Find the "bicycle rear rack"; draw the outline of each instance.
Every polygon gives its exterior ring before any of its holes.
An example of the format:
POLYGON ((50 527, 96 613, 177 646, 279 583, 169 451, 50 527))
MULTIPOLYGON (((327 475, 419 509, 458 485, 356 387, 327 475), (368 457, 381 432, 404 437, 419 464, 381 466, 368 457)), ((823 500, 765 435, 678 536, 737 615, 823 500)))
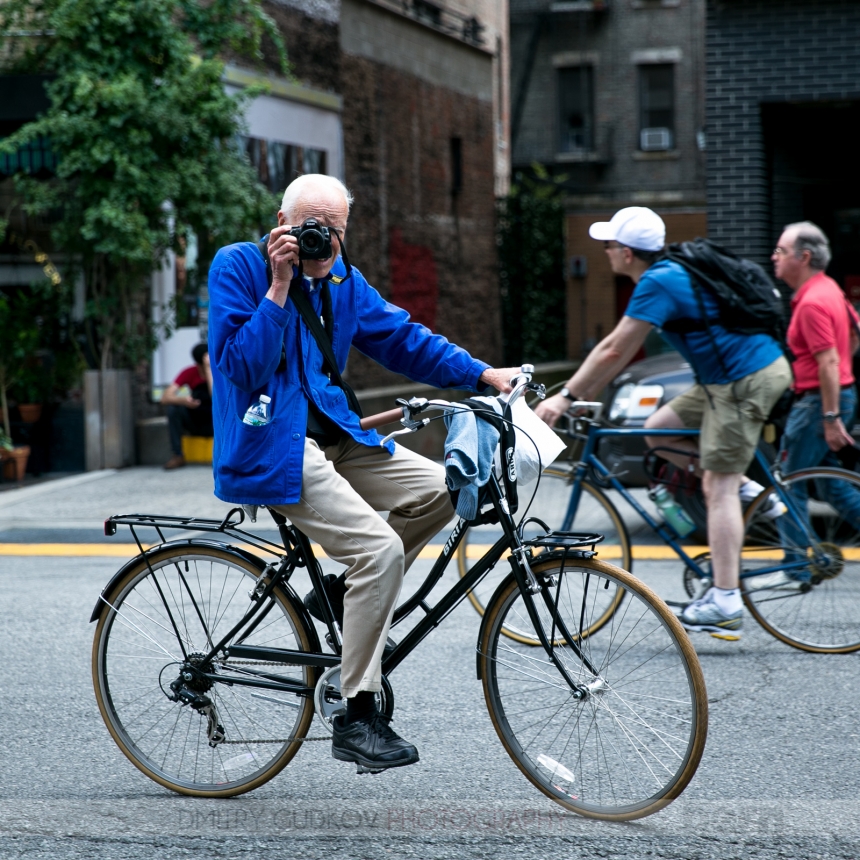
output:
POLYGON ((240 506, 229 510, 222 520, 171 516, 140 514, 116 515, 104 520, 104 534, 109 537, 116 534, 118 525, 127 525, 139 547, 144 551, 135 531, 136 527, 153 528, 158 533, 161 543, 166 543, 163 530, 173 530, 221 533, 245 540, 258 549, 280 556, 289 555, 289 551, 282 544, 278 544, 239 528, 246 519, 245 511, 240 506), (233 519, 234 514, 238 514, 238 519, 233 519))
POLYGON ((595 545, 604 540, 604 535, 596 533, 589 533, 549 531, 542 535, 523 541, 523 547, 540 547, 552 551, 558 551, 563 550, 565 558, 591 558, 597 554, 595 545))

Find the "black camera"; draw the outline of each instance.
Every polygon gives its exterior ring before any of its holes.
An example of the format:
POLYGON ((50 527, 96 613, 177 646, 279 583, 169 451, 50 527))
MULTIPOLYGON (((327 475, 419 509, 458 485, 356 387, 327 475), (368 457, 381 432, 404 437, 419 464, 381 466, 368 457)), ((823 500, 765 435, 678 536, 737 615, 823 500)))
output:
POLYGON ((315 218, 307 218, 301 226, 294 227, 289 231, 289 235, 296 237, 299 247, 299 260, 328 260, 332 255, 332 247, 330 231, 328 227, 321 225, 315 218))

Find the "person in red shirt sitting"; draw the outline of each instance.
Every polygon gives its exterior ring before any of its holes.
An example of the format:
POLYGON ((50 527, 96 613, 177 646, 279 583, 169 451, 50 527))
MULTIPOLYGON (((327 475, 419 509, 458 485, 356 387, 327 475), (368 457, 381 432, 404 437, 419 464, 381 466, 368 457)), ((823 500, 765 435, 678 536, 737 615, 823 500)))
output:
POLYGON ((201 342, 192 349, 194 364, 182 370, 163 394, 161 403, 167 407, 167 411, 172 455, 163 468, 170 470, 184 466, 186 461, 183 457, 181 439, 183 434, 198 436, 213 436, 212 407, 212 378, 207 345, 201 342), (181 387, 187 387, 190 391, 190 396, 183 396, 179 394, 181 387))

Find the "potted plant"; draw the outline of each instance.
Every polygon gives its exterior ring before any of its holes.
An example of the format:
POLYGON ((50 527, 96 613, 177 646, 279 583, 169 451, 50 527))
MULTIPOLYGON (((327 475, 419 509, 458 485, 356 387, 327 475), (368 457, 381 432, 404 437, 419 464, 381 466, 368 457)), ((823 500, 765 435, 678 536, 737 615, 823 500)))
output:
POLYGON ((27 460, 30 453, 30 446, 15 446, 12 442, 11 438, 5 429, 0 429, 0 462, 2 466, 4 479, 19 482, 23 481, 26 469, 27 460))
POLYGON ((43 404, 49 395, 51 384, 51 375, 49 370, 40 354, 35 354, 28 357, 19 371, 14 391, 21 420, 26 423, 31 424, 38 422, 42 412, 43 404))
POLYGON ((23 479, 31 447, 25 445, 15 446, 12 441, 8 401, 8 390, 19 381, 27 361, 32 359, 39 345, 40 336, 37 300, 29 291, 19 290, 14 302, 6 295, 0 292, 0 331, 3 335, 0 339, 0 412, 2 416, 2 428, 0 450, 4 477, 19 482, 23 479))

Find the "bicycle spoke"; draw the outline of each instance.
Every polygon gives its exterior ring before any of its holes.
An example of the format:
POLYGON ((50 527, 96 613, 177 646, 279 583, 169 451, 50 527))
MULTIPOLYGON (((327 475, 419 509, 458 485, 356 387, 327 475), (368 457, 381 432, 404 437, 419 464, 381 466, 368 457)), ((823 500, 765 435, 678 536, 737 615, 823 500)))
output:
POLYGON ((689 779, 701 753, 704 734, 699 714, 707 705, 690 678, 694 668, 703 690, 700 670, 685 636, 686 651, 668 625, 669 611, 664 605, 662 615, 634 589, 632 577, 619 571, 615 580, 602 572, 602 567, 593 561, 585 570, 574 564, 565 568, 559 590, 553 589, 553 605, 536 600, 535 606, 547 637, 559 629, 556 617, 570 630, 585 629, 603 610, 601 595, 620 587, 625 593, 621 609, 604 625, 579 641, 585 659, 600 670, 594 676, 567 642, 557 643, 553 651, 579 687, 571 689, 544 650, 503 637, 501 627, 511 624, 528 631, 528 613, 515 583, 494 603, 491 647, 484 658, 485 688, 496 725, 532 781, 553 798, 577 811, 598 816, 634 817, 658 806, 670 790, 689 779))
MULTIPOLYGON (((245 595, 255 587, 259 573, 221 551, 190 547, 188 551, 177 550, 151 560, 152 572, 145 566, 107 601, 111 609, 97 631, 97 692, 103 712, 117 740, 137 766, 166 785, 189 794, 231 794, 252 787, 255 780, 285 764, 296 753, 313 713, 311 700, 287 691, 267 690, 267 696, 253 696, 239 681, 243 669, 214 662, 200 670, 223 678, 207 679, 192 672, 184 683, 179 676, 185 659, 177 652, 177 634, 167 616, 171 613, 191 663, 203 660, 217 641, 243 619, 252 603, 245 595), (177 684, 186 684, 186 697, 199 697, 199 705, 184 705, 170 699, 177 684), (210 731, 221 725, 229 748, 218 741, 210 747, 210 731), (283 740, 258 748, 254 745, 269 738, 295 738, 295 742, 283 740), (278 707, 279 696, 292 707, 278 707), (159 580, 160 591, 154 587, 154 576, 159 580)), ((242 641, 257 646, 306 649, 301 617, 289 610, 276 593, 256 612, 268 612, 263 622, 242 641)), ((312 669, 291 667, 287 675, 307 686, 312 669)))

